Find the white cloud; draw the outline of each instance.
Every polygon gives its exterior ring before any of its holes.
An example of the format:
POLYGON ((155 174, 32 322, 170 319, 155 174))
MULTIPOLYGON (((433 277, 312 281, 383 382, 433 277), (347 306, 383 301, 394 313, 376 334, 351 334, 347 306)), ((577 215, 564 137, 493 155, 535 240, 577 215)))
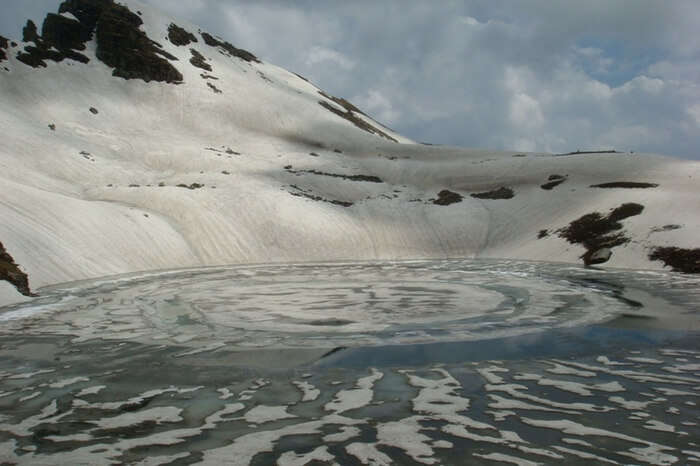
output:
POLYGON ((518 93, 513 96, 510 103, 509 116, 512 124, 528 131, 536 131, 542 126, 545 120, 540 106, 538 101, 524 93, 518 93))
POLYGON ((367 93, 353 98, 353 100, 358 107, 367 113, 373 115, 381 122, 388 125, 392 125, 400 119, 401 113, 395 109, 390 100, 388 99, 377 90, 369 90, 367 93))
POLYGON ((699 129, 700 127, 700 104, 695 104, 688 108, 687 112, 695 122, 695 123, 699 129))
POLYGON ((320 46, 313 46, 307 53, 305 61, 305 64, 309 66, 314 66, 326 62, 331 62, 336 64, 345 70, 350 70, 355 67, 355 62, 336 50, 334 50, 320 46))
POLYGON ((475 18, 468 16, 463 16, 458 18, 459 22, 465 24, 469 26, 475 26, 479 24, 479 23, 475 18))
MULTIPOLYGON (((473 0, 438 2, 415 0, 357 0, 352 2, 300 0, 198 0, 194 3, 165 0, 147 0, 174 15, 186 15, 187 19, 268 61, 304 75, 332 94, 347 97, 374 117, 414 139, 428 142, 500 149, 564 151, 607 145, 638 151, 658 152, 700 159, 700 134, 697 130, 700 113, 700 3, 696 0, 677 0, 661 3, 656 0, 532 0, 524 3, 501 0, 473 0)), ((8 1, 3 10, 3 22, 21 8, 8 1)))

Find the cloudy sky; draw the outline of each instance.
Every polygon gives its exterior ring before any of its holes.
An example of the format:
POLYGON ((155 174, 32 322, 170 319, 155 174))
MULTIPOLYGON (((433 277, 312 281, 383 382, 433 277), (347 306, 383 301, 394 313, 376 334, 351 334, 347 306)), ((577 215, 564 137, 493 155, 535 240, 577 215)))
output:
MULTIPOLYGON (((610 148, 675 155, 700 160, 700 0, 537 0, 519 1, 497 0, 352 0, 188 0, 144 0, 172 15, 192 22, 269 61, 301 74, 328 92, 345 97, 383 123, 418 141, 472 147, 554 152, 610 148)), ((55 10, 61 0, 33 0, 3 3, 0 34, 18 36, 22 21, 28 17, 41 21, 41 11, 55 10)))

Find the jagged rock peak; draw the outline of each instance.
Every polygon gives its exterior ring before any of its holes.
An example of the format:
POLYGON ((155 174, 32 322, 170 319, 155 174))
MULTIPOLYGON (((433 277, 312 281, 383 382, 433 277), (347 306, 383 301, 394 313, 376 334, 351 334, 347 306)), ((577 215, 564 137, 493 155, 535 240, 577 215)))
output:
POLYGON ((182 74, 167 60, 177 60, 175 57, 162 50, 160 45, 150 39, 140 27, 143 23, 140 17, 125 6, 116 3, 112 0, 66 0, 59 6, 59 14, 49 13, 42 24, 42 36, 38 36, 37 27, 32 21, 28 21, 23 31, 24 42, 34 42, 34 46, 28 46, 16 57, 22 62, 32 67, 46 66, 45 59, 59 62, 67 58, 86 63, 90 60, 75 50, 85 50, 85 44, 96 34, 97 46, 96 55, 98 59, 114 69, 112 75, 128 79, 141 79, 147 82, 154 81, 177 83, 183 80, 182 74), (74 19, 65 14, 73 15, 74 19))

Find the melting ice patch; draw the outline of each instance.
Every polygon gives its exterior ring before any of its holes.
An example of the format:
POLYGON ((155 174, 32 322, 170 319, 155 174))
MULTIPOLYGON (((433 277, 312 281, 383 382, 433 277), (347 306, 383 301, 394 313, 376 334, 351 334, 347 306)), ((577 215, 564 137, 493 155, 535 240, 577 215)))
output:
POLYGON ((304 464, 315 461, 343 464, 351 457, 361 464, 394 464, 408 458, 419 464, 444 464, 472 459, 514 464, 540 464, 587 461, 610 464, 684 464, 699 458, 691 440, 700 438, 697 407, 672 410, 678 403, 697 400, 700 393, 700 377, 669 375, 662 367, 673 362, 673 356, 647 351, 650 363, 637 362, 634 368, 601 364, 595 356, 570 360, 497 361, 416 368, 369 369, 330 374, 321 371, 305 374, 301 383, 293 372, 257 377, 243 370, 233 374, 229 367, 188 366, 186 375, 171 369, 184 365, 175 348, 162 371, 147 379, 121 369, 127 358, 118 357, 83 373, 86 380, 68 385, 51 381, 74 381, 78 368, 64 366, 26 378, 15 378, 12 367, 2 367, 3 378, 17 393, 0 402, 6 415, 0 422, 0 458, 7 462, 22 464, 166 464, 175 460, 184 464, 304 464), (649 397, 637 375, 648 379, 654 373, 665 382, 653 382, 652 390, 663 389, 669 397, 649 397), (232 397, 245 392, 247 399, 231 403, 221 397, 222 385, 232 397), (34 394, 21 409, 9 409, 25 392, 34 394), (187 385, 185 381, 211 380, 211 386, 187 385), (333 383, 343 376, 342 385, 333 383))
MULTIPOLYGON (((0 311, 0 331, 37 335, 71 335, 74 342, 97 340, 127 340, 190 347, 179 354, 183 357, 217 351, 229 344, 244 348, 273 347, 332 347, 476 340, 525 334, 553 328, 588 325, 639 312, 632 301, 621 296, 623 289, 609 272, 582 271, 571 267, 510 261, 467 261, 454 260, 369 263, 256 266, 196 269, 144 274, 107 280, 103 279, 44 290, 42 298, 0 311)), ((672 278, 660 273, 650 275, 632 275, 641 288, 654 281, 659 288, 672 278)), ((631 356, 624 362, 601 359, 606 365, 634 365, 638 356, 631 356)), ((654 316, 643 315, 645 322, 654 322, 654 316)), ((677 288, 678 277, 672 277, 677 288)))

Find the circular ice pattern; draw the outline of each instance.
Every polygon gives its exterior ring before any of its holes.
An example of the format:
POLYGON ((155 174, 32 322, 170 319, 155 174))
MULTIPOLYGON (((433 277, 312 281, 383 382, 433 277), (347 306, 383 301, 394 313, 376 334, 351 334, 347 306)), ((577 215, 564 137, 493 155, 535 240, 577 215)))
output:
POLYGON ((560 327, 584 326, 635 311, 637 303, 625 297, 622 288, 606 278, 604 272, 598 273, 561 265, 507 261, 446 260, 438 261, 242 266, 161 272, 106 279, 43 290, 43 297, 33 302, 0 313, 0 331, 20 330, 29 334, 71 335, 75 341, 119 339, 209 348, 234 345, 240 347, 326 347, 395 344, 484 339, 516 335, 560 327))

